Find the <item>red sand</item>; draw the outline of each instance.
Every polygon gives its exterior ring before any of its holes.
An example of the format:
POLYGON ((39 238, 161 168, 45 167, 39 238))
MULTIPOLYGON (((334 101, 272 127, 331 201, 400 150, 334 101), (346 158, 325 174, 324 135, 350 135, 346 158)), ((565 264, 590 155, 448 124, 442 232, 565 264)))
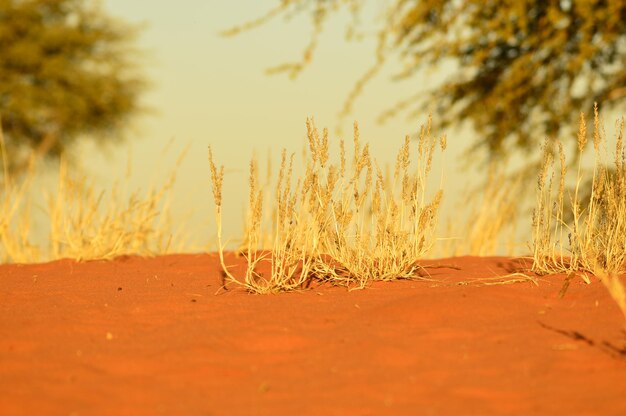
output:
POLYGON ((216 255, 183 255, 144 259, 128 256, 112 262, 77 263, 61 261, 46 264, 0 266, 0 415, 455 415, 464 414, 626 415, 626 335, 623 317, 600 283, 585 285, 575 278, 562 300, 558 296, 564 276, 544 277, 538 287, 525 283, 502 286, 456 285, 459 280, 505 274, 517 267, 514 260, 503 258, 457 258, 438 261, 461 269, 432 269, 430 274, 442 284, 407 281, 377 284, 365 290, 348 291, 344 288, 321 286, 308 291, 261 296, 233 290, 215 295, 221 283, 216 255))

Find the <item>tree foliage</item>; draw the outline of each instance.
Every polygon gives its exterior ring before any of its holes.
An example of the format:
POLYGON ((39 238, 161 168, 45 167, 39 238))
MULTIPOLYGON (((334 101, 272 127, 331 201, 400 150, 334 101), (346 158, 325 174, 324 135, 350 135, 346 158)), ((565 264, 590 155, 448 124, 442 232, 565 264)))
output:
MULTIPOLYGON (((384 113, 383 118, 404 111, 423 111, 435 101, 439 121, 445 126, 465 119, 472 123, 479 136, 476 148, 486 148, 490 156, 497 156, 508 147, 527 149, 534 147, 546 135, 555 136, 574 123, 579 111, 591 108, 595 101, 609 107, 616 105, 626 92, 626 0, 504 0, 494 1, 472 0, 389 0, 378 30, 378 44, 376 64, 359 79, 344 108, 349 111, 355 98, 381 65, 394 56, 402 60, 403 68, 397 77, 408 80, 424 67, 453 61, 457 64, 454 72, 441 87, 424 95, 423 88, 384 113)), ((279 5, 265 16, 228 32, 232 34, 264 23, 276 16, 310 15, 314 34, 300 62, 276 68, 295 76, 311 61, 318 37, 329 17, 346 8, 354 15, 357 29, 360 14, 369 2, 365 0, 280 0, 279 5)))
POLYGON ((129 117, 139 109, 138 97, 146 85, 137 73, 130 44, 136 30, 104 14, 93 1, 71 0, 0 0, 0 117, 11 169, 18 169, 33 149, 38 155, 57 156, 80 137, 118 138, 129 117))

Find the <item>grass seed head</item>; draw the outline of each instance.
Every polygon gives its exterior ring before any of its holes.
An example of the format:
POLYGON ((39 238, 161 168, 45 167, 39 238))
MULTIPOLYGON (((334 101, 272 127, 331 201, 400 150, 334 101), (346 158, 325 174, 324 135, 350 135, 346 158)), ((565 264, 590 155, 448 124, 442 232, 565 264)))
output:
POLYGON ((214 198, 215 203, 216 207, 221 207, 222 199, 222 188, 224 173, 224 165, 220 166, 219 171, 214 162, 212 150, 211 145, 208 148, 208 155, 211 173, 212 187, 214 198))
POLYGON ((255 157, 250 159, 249 168, 249 206, 252 207, 255 205, 255 200, 257 192, 258 174, 257 162, 255 157))
MULTIPOLYGON (((577 138, 579 152, 583 152, 587 140, 586 133, 586 125, 585 116, 583 112, 580 113, 579 122, 579 128, 577 138)), ((594 144, 595 142, 595 131, 594 133, 594 144)))
POLYGON ((597 102, 594 102, 594 132, 593 134, 594 148, 596 152, 600 149, 599 148, 601 141, 600 122, 599 115, 598 106, 597 102))
POLYGON ((360 152, 360 135, 358 122, 355 121, 353 127, 353 136, 354 158, 354 165, 357 165, 360 152))
POLYGON ((625 156, 624 149, 623 141, 624 131, 624 118, 620 118, 622 119, 616 121, 615 126, 616 136, 615 159, 615 166, 618 173, 623 171, 624 165, 623 161, 625 156))
POLYGON ((345 142, 342 138, 339 143, 340 149, 340 177, 345 177, 346 165, 345 142))
POLYGON ((324 168, 329 158, 328 134, 328 129, 324 127, 323 131, 322 138, 318 148, 319 156, 320 163, 322 168, 324 168))
POLYGON ((446 134, 443 134, 440 138, 440 146, 442 151, 445 151, 447 147, 447 138, 446 134))
POLYGON ((306 122, 307 132, 307 136, 309 144, 309 147, 313 164, 315 164, 318 159, 319 145, 319 135, 317 129, 314 124, 313 120, 308 117, 306 122))
POLYGON ((398 180, 403 173, 405 173, 410 163, 410 137, 407 135, 403 144, 399 150, 396 159, 396 163, 394 173, 394 180, 398 180))

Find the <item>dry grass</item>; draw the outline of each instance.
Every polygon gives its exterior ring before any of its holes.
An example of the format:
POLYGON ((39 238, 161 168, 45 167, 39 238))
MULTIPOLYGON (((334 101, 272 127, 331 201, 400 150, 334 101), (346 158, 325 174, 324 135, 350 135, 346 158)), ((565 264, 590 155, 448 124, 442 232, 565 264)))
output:
POLYGON ((122 254, 133 254, 147 256, 168 252, 175 236, 165 234, 169 202, 166 197, 171 190, 175 179, 173 175, 160 189, 150 188, 143 195, 138 191, 133 191, 126 200, 123 196, 126 192, 115 184, 109 194, 103 191, 98 191, 81 176, 69 176, 66 163, 61 160, 58 184, 55 195, 47 194, 48 211, 50 222, 51 258, 72 258, 79 261, 98 259, 111 259, 122 254))
POLYGON ((2 158, 3 168, 2 187, 0 191, 0 263, 19 262, 30 262, 38 260, 41 254, 39 248, 30 242, 31 225, 30 216, 32 205, 28 197, 28 191, 32 183, 34 165, 32 159, 25 176, 20 183, 9 174, 4 138, 0 127, 0 154, 2 158))
MULTIPOLYGON (((340 140, 336 151, 332 153, 327 130, 318 130, 311 119, 307 121, 307 146, 302 163, 295 163, 295 155, 283 151, 275 176, 271 170, 269 160, 266 178, 261 184, 258 161, 254 158, 250 161, 248 204, 244 234, 239 252, 248 260, 245 273, 236 277, 225 263, 222 230, 222 193, 225 168, 216 166, 210 147, 209 157, 217 226, 218 251, 227 283, 242 286, 253 293, 270 293, 304 288, 314 280, 363 288, 373 281, 401 279, 430 279, 422 261, 433 245, 442 193, 443 174, 439 188, 429 192, 428 185, 435 155, 446 150, 446 138, 432 136, 430 117, 415 142, 406 137, 398 151, 394 167, 382 170, 367 146, 361 143, 359 129, 355 123, 351 146, 340 140), (269 264, 269 273, 263 276, 259 271, 262 263, 269 264)), ((181 157, 164 186, 128 194, 124 187, 114 186, 110 193, 99 191, 79 173, 70 174, 66 162, 60 162, 57 190, 48 196, 44 209, 49 226, 48 245, 33 244, 32 199, 36 161, 19 181, 9 175, 3 138, 0 130, 0 142, 4 171, 0 197, 0 262, 29 262, 62 258, 82 260, 108 259, 124 254, 154 255, 168 252, 175 243, 181 249, 181 236, 167 234, 170 196, 181 157)), ((588 141, 586 119, 581 113, 578 137, 578 165, 572 190, 568 191, 567 166, 564 147, 558 142, 546 142, 543 149, 544 161, 538 179, 538 190, 532 225, 532 242, 533 271, 540 274, 563 273, 580 276, 587 281, 594 275, 605 285, 626 317, 626 293, 620 276, 626 272, 626 160, 623 119, 616 124, 615 149, 611 152, 612 166, 607 166, 608 153, 605 133, 596 106, 592 133, 595 162, 586 191, 582 157, 588 141)), ((503 237, 513 235, 519 202, 512 198, 520 184, 505 182, 500 171, 493 170, 489 175, 480 204, 472 210, 466 228, 459 228, 462 239, 451 240, 444 255, 472 254, 485 255, 494 254, 503 237)), ((484 284, 500 284, 534 280, 523 274, 513 274, 480 282, 484 284)))
POLYGON ((57 188, 54 193, 46 194, 47 206, 42 208, 49 231, 42 239, 46 242, 40 245, 32 244, 33 234, 32 197, 35 191, 33 184, 36 163, 32 160, 30 168, 19 182, 10 175, 6 168, 7 163, 3 137, 0 141, 4 170, 0 203, 0 263, 16 262, 27 263, 65 258, 78 260, 109 259, 125 254, 133 254, 147 256, 167 253, 173 248, 183 248, 182 236, 167 234, 169 218, 169 199, 175 179, 175 173, 182 160, 181 156, 166 183, 160 188, 151 188, 144 192, 135 191, 125 200, 126 189, 115 184, 110 193, 96 190, 80 172, 70 173, 66 162, 62 160, 59 167, 57 188))
POLYGON ((521 206, 518 197, 521 192, 522 182, 519 178, 512 179, 504 174, 502 164, 493 164, 489 169, 486 181, 479 186, 471 189, 459 208, 453 212, 454 217, 448 219, 445 231, 446 238, 441 238, 432 255, 436 257, 451 257, 463 255, 484 256, 499 254, 513 256, 518 248, 515 240, 517 228, 519 222, 521 206), (463 222, 461 215, 468 215, 463 222))
POLYGON ((347 153, 344 141, 339 142, 339 160, 331 161, 327 129, 319 132, 311 119, 307 121, 308 150, 304 173, 295 179, 294 156, 283 151, 275 187, 270 197, 271 222, 263 222, 265 194, 259 185, 257 162, 253 159, 250 164, 249 197, 243 253, 248 261, 245 276, 234 277, 224 263, 221 224, 223 167, 216 167, 210 147, 209 155, 218 233, 220 258, 228 282, 241 285, 254 293, 266 293, 301 288, 314 279, 364 288, 370 281, 408 278, 415 279, 424 278, 419 261, 432 245, 442 193, 441 189, 429 196, 426 187, 436 149, 445 150, 446 136, 436 139, 431 134, 431 118, 422 126, 414 150, 408 136, 399 150, 393 175, 383 173, 376 160, 371 157, 368 145, 361 145, 359 131, 355 123, 351 157, 347 153), (271 261, 271 272, 269 276, 258 275, 257 267, 261 261, 271 261), (270 235, 271 251, 263 251, 262 241, 270 235))
POLYGON ((539 280, 535 276, 529 275, 525 273, 519 272, 515 272, 500 276, 479 278, 475 278, 463 281, 456 284, 461 285, 490 286, 505 285, 517 283, 530 283, 536 286, 540 285, 539 284, 539 280))
POLYGON ((585 116, 581 113, 578 134, 578 165, 573 191, 566 192, 567 170, 565 152, 562 144, 558 142, 556 152, 547 140, 544 146, 544 163, 538 178, 537 204, 533 214, 533 271, 540 273, 563 273, 580 275, 588 281, 590 275, 595 275, 606 286, 626 317, 626 295, 619 275, 626 273, 626 174, 623 119, 616 123, 615 148, 613 152, 613 167, 609 167, 606 162, 608 156, 606 135, 596 105, 594 111, 593 145, 595 160, 587 199, 583 197, 585 179, 582 167, 582 158, 588 139, 585 116), (558 156, 558 169, 553 168, 558 156))

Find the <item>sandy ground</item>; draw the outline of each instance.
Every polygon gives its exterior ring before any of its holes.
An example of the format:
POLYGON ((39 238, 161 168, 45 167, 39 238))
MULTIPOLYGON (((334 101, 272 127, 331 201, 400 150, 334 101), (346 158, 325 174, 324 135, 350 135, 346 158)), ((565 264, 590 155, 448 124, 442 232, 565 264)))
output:
POLYGON ((216 256, 206 255, 161 256, 153 259, 126 257, 110 262, 75 263, 67 260, 45 264, 0 266, 0 415, 499 415, 626 415, 626 335, 623 317, 599 282, 588 285, 574 279, 563 298, 559 298, 564 276, 543 277, 538 287, 526 282, 503 286, 458 285, 459 281, 505 274, 518 269, 520 261, 504 258, 456 258, 437 261, 441 265, 458 267, 431 269, 435 282, 402 281, 376 284, 366 290, 348 291, 341 287, 319 286, 307 291, 274 295, 252 295, 238 290, 216 293, 222 283, 216 256))

